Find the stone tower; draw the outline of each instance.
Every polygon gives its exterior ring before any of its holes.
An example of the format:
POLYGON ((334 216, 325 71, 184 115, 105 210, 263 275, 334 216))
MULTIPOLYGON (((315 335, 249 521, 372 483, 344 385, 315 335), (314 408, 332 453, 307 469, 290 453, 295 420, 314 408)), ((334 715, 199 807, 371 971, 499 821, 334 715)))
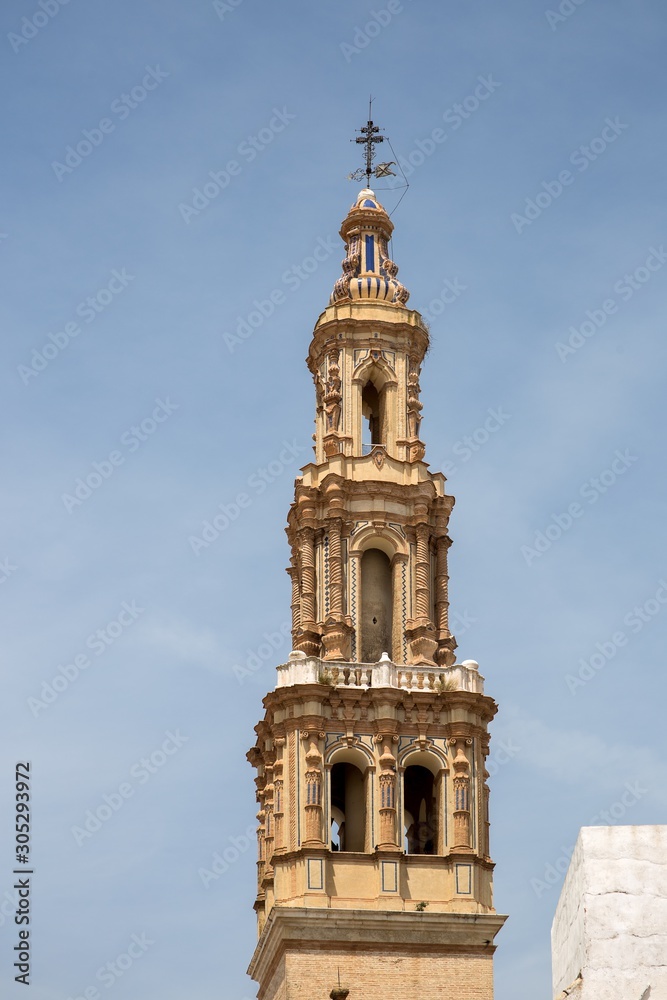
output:
POLYGON ((360 192, 340 230, 347 251, 328 306, 316 322, 308 358, 316 389, 315 457, 298 478, 287 527, 291 558, 293 652, 277 670, 277 687, 264 698, 265 715, 248 758, 257 770, 259 862, 256 904, 259 938, 249 971, 259 985, 259 1000, 321 1000, 338 984, 351 1000, 376 1000, 388 994, 407 1000, 492 1000, 494 937, 506 919, 493 909, 485 758, 489 751, 488 725, 497 711, 474 661, 455 662, 455 640, 448 628, 448 521, 455 500, 445 493, 445 476, 429 471, 421 438, 420 370, 430 340, 420 313, 407 308, 408 293, 388 252, 393 223, 368 187, 360 192))

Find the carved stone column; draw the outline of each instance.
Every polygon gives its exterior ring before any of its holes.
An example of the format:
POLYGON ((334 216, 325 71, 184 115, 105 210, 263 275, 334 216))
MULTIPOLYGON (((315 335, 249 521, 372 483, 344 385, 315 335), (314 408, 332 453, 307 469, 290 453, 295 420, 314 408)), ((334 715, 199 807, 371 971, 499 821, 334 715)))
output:
POLYGON ((263 881, 266 864, 265 835, 265 811, 262 803, 260 793, 260 808, 256 815, 258 822, 257 834, 258 842, 258 858, 257 862, 258 886, 263 895, 263 881))
POLYGON ((396 791, 396 759, 392 752, 391 747, 392 742, 397 743, 399 738, 395 735, 375 736, 377 742, 382 744, 382 753, 379 759, 380 769, 379 777, 380 797, 379 850, 398 850, 399 846, 397 842, 396 791))
POLYGON ((333 518, 328 522, 329 530, 329 548, 330 600, 330 611, 333 616, 341 616, 343 612, 343 571, 342 548, 342 521, 338 518, 333 518))
MULTIPOLYGON (((460 741, 458 741, 457 751, 453 763, 454 776, 453 780, 454 790, 454 835, 453 850, 470 850, 470 774, 469 763, 460 741)), ((472 739, 466 739, 466 744, 472 744, 472 739)))
POLYGON ((418 619, 424 619, 428 620, 430 612, 430 576, 429 527, 427 523, 419 523, 416 527, 416 561, 415 565, 416 585, 415 597, 416 603, 416 615, 418 619))
POLYGON ((335 517, 328 520, 329 558, 329 613, 326 618, 322 640, 324 660, 349 660, 351 656, 351 638, 352 632, 351 621, 344 615, 344 572, 342 546, 342 535, 343 523, 340 518, 335 517))
POLYGON ((273 880, 274 826, 273 818, 274 806, 273 764, 267 763, 265 771, 266 777, 266 783, 263 792, 264 811, 265 815, 264 823, 265 827, 265 858, 266 864, 264 874, 264 882, 273 880))
POLYGON ((437 645, 435 628, 430 619, 431 607, 431 569, 430 546, 430 529, 427 521, 420 521, 416 527, 415 590, 415 617, 408 622, 407 634, 410 648, 410 662, 414 664, 435 665, 434 656, 437 645))
POLYGON ((275 742, 276 751, 279 755, 276 760, 274 766, 274 854, 285 851, 283 826, 284 818, 284 810, 283 791, 284 785, 283 772, 284 764, 282 754, 285 741, 284 737, 276 737, 275 742))
POLYGON ((320 652, 320 637, 315 620, 316 598, 316 584, 314 531, 313 527, 304 527, 298 530, 298 543, 300 574, 300 621, 298 635, 295 648, 303 651, 309 656, 318 656, 320 652))
POLYGON ((436 545, 435 602, 435 622, 438 640, 438 646, 435 656, 436 662, 442 666, 450 666, 454 664, 456 643, 449 630, 448 613, 449 609, 448 590, 448 549, 451 544, 451 539, 445 535, 437 538, 436 545))
POLYGON ((301 616, 299 576, 298 570, 292 559, 292 564, 287 570, 291 580, 291 593, 292 637, 293 647, 296 648, 296 643, 298 639, 301 616))
MULTIPOLYGON (((322 837, 322 757, 318 745, 318 733, 303 732, 301 738, 310 744, 305 754, 306 768, 305 776, 306 784, 305 809, 305 835, 304 846, 325 846, 322 837)), ((323 739, 325 734, 319 734, 319 739, 323 739)))
POLYGON ((301 621, 304 625, 314 622, 315 618, 316 581, 315 570, 314 530, 310 527, 300 529, 298 536, 301 574, 301 621))
POLYGON ((481 849, 481 853, 486 857, 490 857, 490 835, 489 800, 490 790, 487 781, 489 774, 485 767, 484 772, 484 781, 482 790, 483 802, 483 833, 481 849))

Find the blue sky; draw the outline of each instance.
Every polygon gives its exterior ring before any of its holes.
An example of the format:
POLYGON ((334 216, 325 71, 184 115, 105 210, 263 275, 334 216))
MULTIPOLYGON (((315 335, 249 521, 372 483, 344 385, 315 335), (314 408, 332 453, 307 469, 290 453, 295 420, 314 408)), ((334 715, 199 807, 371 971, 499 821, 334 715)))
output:
MULTIPOLYGON (((493 727, 492 835, 497 908, 511 915, 497 942, 497 1000, 550 996, 550 927, 566 857, 583 823, 663 823, 667 796, 663 715, 667 561, 664 549, 665 308, 667 221, 664 194, 665 11, 659 0, 586 0, 581 4, 531 2, 282 3, 130 2, 9 0, 1 14, 4 160, 1 217, 4 438, 0 594, 3 623, 2 802, 11 804, 14 761, 33 761, 35 854, 33 1000, 66 1000, 96 986, 101 996, 248 1000, 256 994, 244 971, 254 946, 254 847, 243 849, 255 814, 253 774, 244 757, 275 667, 290 649, 280 630, 290 618, 284 526, 297 468, 308 460, 315 398, 304 360, 313 326, 340 271, 339 225, 357 191, 345 178, 360 162, 350 139, 365 120, 370 92, 375 116, 410 169, 410 189, 396 212, 393 254, 414 306, 431 316, 432 345, 421 380, 428 462, 445 470, 456 503, 452 518, 451 596, 461 659, 476 658, 501 711, 493 727), (241 492, 252 500, 208 546, 193 551, 192 538, 241 492), (75 833, 107 795, 118 807, 91 837, 75 833), (223 850, 236 861, 206 888, 197 872, 223 850), (36 703, 62 666, 74 678, 43 708, 36 703), (241 339, 257 300, 268 315, 241 339), (76 482, 93 474, 89 497, 76 482)), ((0 830, 0 972, 6 997, 24 995, 12 981, 11 827, 0 830)), ((390 211, 400 195, 388 190, 380 196, 390 211)))

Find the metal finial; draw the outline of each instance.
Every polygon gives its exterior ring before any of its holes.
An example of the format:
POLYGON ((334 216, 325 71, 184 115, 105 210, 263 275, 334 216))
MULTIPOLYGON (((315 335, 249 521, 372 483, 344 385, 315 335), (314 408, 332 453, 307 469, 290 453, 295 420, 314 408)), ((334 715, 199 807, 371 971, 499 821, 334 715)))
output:
POLYGON ((364 154, 365 168, 359 168, 348 176, 350 180, 359 180, 366 174, 366 186, 369 187, 371 176, 381 177, 395 174, 389 169, 395 162, 379 164, 377 168, 373 169, 373 161, 375 157, 375 145, 384 141, 387 137, 379 134, 381 129, 375 125, 371 117, 373 97, 369 101, 369 111, 367 125, 358 130, 361 134, 355 139, 349 140, 365 146, 364 154))

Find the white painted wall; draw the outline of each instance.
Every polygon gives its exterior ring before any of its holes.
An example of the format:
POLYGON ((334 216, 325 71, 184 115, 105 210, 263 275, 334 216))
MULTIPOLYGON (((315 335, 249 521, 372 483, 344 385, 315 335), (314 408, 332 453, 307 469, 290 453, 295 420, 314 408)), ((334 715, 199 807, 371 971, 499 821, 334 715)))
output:
POLYGON ((570 995, 571 1000, 641 1000, 646 987, 651 986, 650 1000, 667 1000, 667 826, 582 827, 566 876, 552 927, 552 973, 554 998, 570 986, 581 972, 582 981, 570 995))

